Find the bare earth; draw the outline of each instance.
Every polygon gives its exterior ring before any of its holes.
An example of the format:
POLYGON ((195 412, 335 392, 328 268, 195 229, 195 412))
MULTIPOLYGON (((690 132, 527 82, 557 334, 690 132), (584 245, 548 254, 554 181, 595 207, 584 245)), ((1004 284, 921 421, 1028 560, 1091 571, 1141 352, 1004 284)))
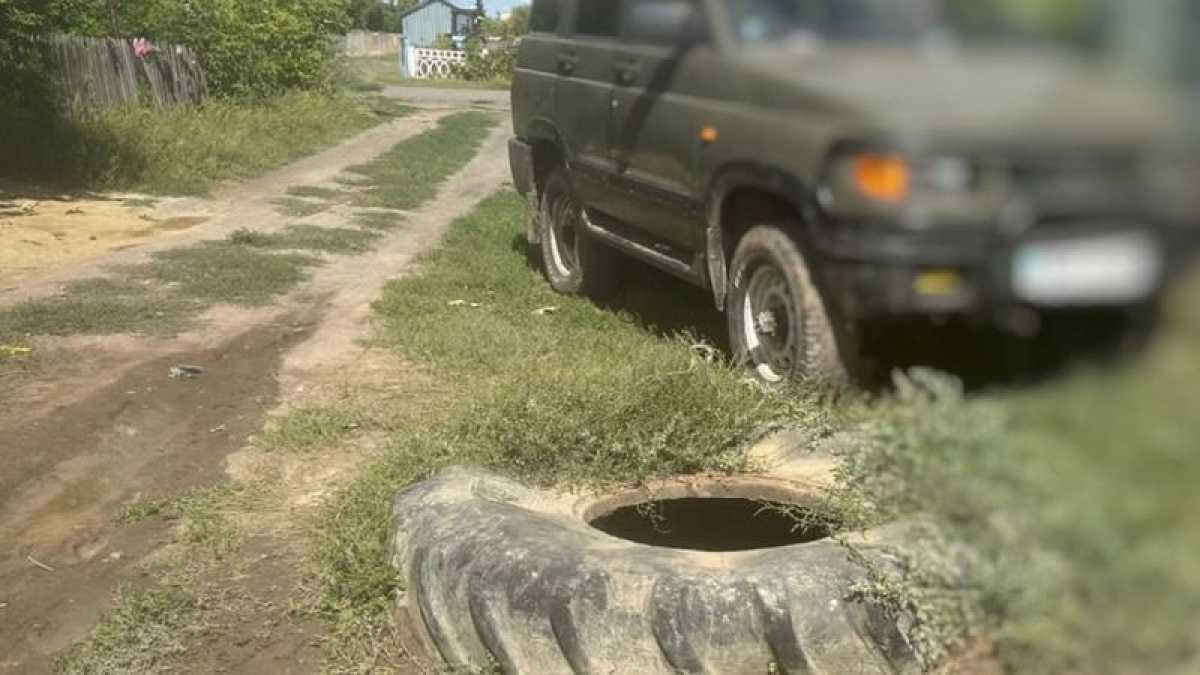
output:
MULTIPOLYGON (((405 272, 414 256, 438 241, 448 224, 506 182, 505 126, 499 124, 473 162, 443 185, 436 200, 408 215, 405 226, 381 239, 372 253, 356 257, 330 256, 309 282, 272 307, 255 310, 214 308, 198 330, 170 339, 121 336, 35 342, 40 364, 35 375, 0 401, 0 603, 0 673, 47 672, 63 649, 84 638, 109 606, 117 585, 145 586, 159 573, 157 565, 180 551, 170 524, 152 520, 124 527, 113 524, 115 510, 136 498, 163 498, 189 488, 235 482, 254 486, 255 514, 238 522, 241 544, 236 554, 220 560, 220 611, 206 612, 210 623, 176 666, 194 672, 313 672, 321 670, 323 654, 313 640, 325 628, 319 621, 290 611, 302 592, 305 551, 299 544, 308 518, 322 497, 367 456, 291 455, 265 453, 248 443, 271 416, 293 407, 325 403, 422 377, 392 355, 359 345, 368 334, 369 306, 387 280, 405 272), (201 366, 206 372, 194 379, 169 379, 170 367, 183 363, 201 366)), ((342 169, 372 158, 408 136, 430 127, 443 112, 425 111, 368 132, 337 147, 259 179, 221 190, 211 199, 169 199, 153 205, 102 198, 60 200, 52 196, 0 193, 0 306, 54 292, 69 280, 101 274, 108 265, 143 261, 150 252, 221 237, 242 226, 270 232, 296 221, 277 214, 271 203, 291 186, 330 184, 342 169)), ((339 207, 304 221, 335 226, 348 222, 351 210, 339 207)), ((199 569, 193 583, 202 595, 217 571, 199 569)))

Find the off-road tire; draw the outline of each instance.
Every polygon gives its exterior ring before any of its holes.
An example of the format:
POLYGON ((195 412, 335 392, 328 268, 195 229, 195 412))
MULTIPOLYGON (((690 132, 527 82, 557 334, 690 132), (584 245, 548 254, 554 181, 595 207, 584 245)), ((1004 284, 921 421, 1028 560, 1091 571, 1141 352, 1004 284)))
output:
POLYGON ((403 608, 427 649, 440 655, 453 667, 475 670, 492 664, 505 673, 548 675, 630 673, 642 675, 804 673, 906 674, 919 672, 917 660, 904 632, 911 619, 855 597, 853 589, 868 578, 868 567, 882 573, 894 570, 891 548, 914 536, 902 524, 872 531, 854 551, 832 539, 772 549, 713 554, 654 547, 614 538, 549 505, 554 499, 509 480, 481 472, 457 470, 409 487, 397 495, 393 505, 392 561, 404 583, 403 608))
POLYGON ((565 168, 560 166, 552 171, 542 190, 539 222, 543 272, 552 288, 562 294, 604 297, 616 290, 620 277, 620 253, 597 241, 585 231, 582 208, 565 168))
POLYGON ((797 242, 788 232, 794 230, 795 224, 755 226, 745 234, 738 244, 731 263, 726 311, 731 348, 736 361, 748 367, 759 380, 772 385, 794 382, 803 382, 831 388, 842 388, 850 382, 850 375, 824 300, 813 281, 810 269, 797 242))

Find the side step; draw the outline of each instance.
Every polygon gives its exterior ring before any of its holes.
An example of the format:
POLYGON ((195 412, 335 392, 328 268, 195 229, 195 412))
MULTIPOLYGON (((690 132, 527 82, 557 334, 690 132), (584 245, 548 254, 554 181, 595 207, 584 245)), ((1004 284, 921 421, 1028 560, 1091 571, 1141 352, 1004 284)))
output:
POLYGON ((634 240, 615 231, 621 224, 612 222, 610 226, 611 219, 600 214, 593 214, 584 209, 582 214, 584 223, 588 233, 603 242, 631 256, 644 261, 655 267, 695 285, 707 289, 708 285, 704 256, 700 255, 692 256, 691 261, 683 256, 666 251, 652 245, 634 240))

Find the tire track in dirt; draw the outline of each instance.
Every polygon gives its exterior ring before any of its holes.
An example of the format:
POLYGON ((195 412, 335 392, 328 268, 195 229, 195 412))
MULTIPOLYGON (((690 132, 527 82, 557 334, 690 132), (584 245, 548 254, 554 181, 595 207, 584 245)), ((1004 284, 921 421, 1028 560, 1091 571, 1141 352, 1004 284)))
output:
MULTIPOLYGON (((47 672, 58 652, 82 638, 107 607, 117 583, 146 578, 142 564, 170 539, 169 524, 150 522, 124 527, 113 526, 112 515, 117 506, 138 496, 160 497, 191 487, 249 476, 265 459, 246 441, 264 425, 267 412, 315 401, 327 392, 398 377, 396 359, 355 344, 365 333, 372 303, 387 280, 407 270, 414 257, 439 240, 449 223, 508 180, 503 125, 492 131, 474 161, 443 184, 434 200, 410 213, 405 225, 377 242, 374 252, 358 257, 330 257, 309 282, 272 307, 250 310, 219 307, 205 314, 201 329, 170 340, 128 337, 64 339, 59 362, 46 365, 46 376, 6 402, 0 418, 0 540, 0 626, 0 672, 47 672), (206 366, 206 372, 196 379, 168 380, 167 372, 176 362, 206 366), (27 555, 54 568, 52 573, 30 563, 27 555)), ((99 273, 107 265, 139 262, 154 251, 221 236, 242 226, 267 231, 284 227, 289 220, 276 214, 269 202, 291 186, 331 181, 344 167, 362 162, 436 122, 442 113, 420 113, 247 185, 218 193, 218 212, 210 222, 187 234, 93 261, 70 272, 50 271, 29 288, 0 294, 0 303, 49 292, 68 280, 99 273)), ((190 667, 269 672, 297 670, 294 656, 311 649, 311 622, 299 621, 265 643, 234 639, 204 650, 190 667), (264 664, 259 652, 270 652, 271 664, 264 664)), ((277 513, 251 525, 252 552, 290 548, 279 530, 295 534, 292 507, 315 504, 324 489, 320 481, 333 480, 353 466, 333 461, 334 470, 322 472, 297 464, 274 467, 299 477, 277 513)), ((279 564, 246 565, 237 583, 248 589, 271 587, 285 606, 291 591, 279 564)), ((320 667, 309 654, 301 671, 320 667)), ((285 557, 282 570, 299 567, 285 557)))
POLYGON ((160 237, 93 259, 47 269, 9 274, 0 273, 0 307, 58 292, 68 281, 103 275, 107 267, 145 262, 153 253, 205 240, 222 238, 238 228, 247 227, 268 232, 283 229, 292 219, 278 213, 271 201, 285 196, 288 187, 332 181, 348 167, 367 162, 390 149, 397 143, 434 127, 439 119, 450 112, 418 110, 403 118, 367 131, 333 148, 298 161, 279 170, 242 183, 225 185, 217 189, 210 199, 193 198, 173 200, 156 214, 163 218, 201 217, 208 219, 204 223, 169 237, 160 237))

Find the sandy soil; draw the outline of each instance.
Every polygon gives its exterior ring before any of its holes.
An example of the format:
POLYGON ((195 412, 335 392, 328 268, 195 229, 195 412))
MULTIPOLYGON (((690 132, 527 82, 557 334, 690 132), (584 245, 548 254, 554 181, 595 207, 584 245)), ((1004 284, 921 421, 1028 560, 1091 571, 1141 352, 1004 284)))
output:
MULTIPOLYGON (((166 497, 191 487, 275 477, 259 511, 239 522, 243 543, 235 554, 196 578, 197 588, 220 586, 220 609, 209 612, 210 627, 176 666, 192 672, 317 672, 324 656, 313 640, 325 626, 288 609, 305 593, 303 530, 322 497, 370 454, 369 446, 360 454, 287 456, 257 451, 249 441, 271 414, 420 376, 391 354, 360 346, 373 301, 386 281, 406 270, 414 256, 439 240, 447 225, 508 180, 502 123, 469 166, 445 183, 434 201, 407 216, 406 226, 379 241, 374 252, 361 257, 331 257, 310 282, 272 307, 253 310, 215 308, 199 330, 169 340, 121 336, 40 341, 35 346, 46 358, 0 406, 0 542, 0 673, 47 672, 58 654, 84 637, 109 605, 118 583, 143 584, 155 577, 176 546, 168 523, 149 521, 131 526, 115 526, 113 512, 132 499, 166 497), (193 379, 170 379, 168 369, 180 362, 204 367, 205 373, 193 379)), ((151 252, 198 240, 218 238, 243 225, 269 231, 289 223, 270 206, 289 186, 328 183, 345 167, 365 161, 434 123, 441 112, 424 112, 379 128, 261 179, 220 190, 212 200, 166 200, 154 206, 131 206, 109 199, 58 199, 5 193, 0 199, 0 222, 0 252, 0 305, 52 292, 70 280, 100 273, 107 265, 141 261, 151 252), (43 243, 16 251, 8 250, 26 239, 43 243)), ((335 210, 311 219, 333 226, 351 215, 335 210)))
POLYGON ((179 204, 189 200, 151 198, 143 195, 123 194, 98 196, 44 195, 14 186, 0 187, 0 274, 17 279, 23 274, 99 256, 111 250, 126 247, 151 238, 166 237, 204 223, 209 218, 202 215, 161 215, 159 207, 165 207, 161 213, 168 213, 179 204))

